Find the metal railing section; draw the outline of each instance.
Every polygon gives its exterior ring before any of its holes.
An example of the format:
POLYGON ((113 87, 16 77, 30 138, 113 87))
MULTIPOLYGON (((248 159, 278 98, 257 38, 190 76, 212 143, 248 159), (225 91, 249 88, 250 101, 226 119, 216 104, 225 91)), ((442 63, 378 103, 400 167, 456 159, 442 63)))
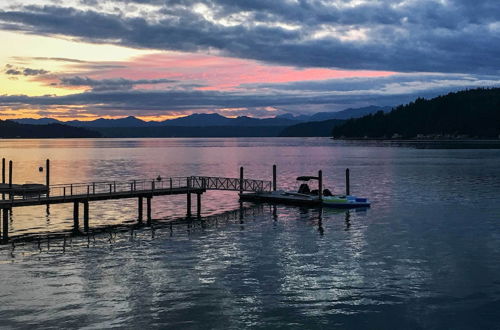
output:
MULTIPOLYGON (((238 178, 210 177, 206 176, 190 176, 191 182, 191 187, 196 188, 200 188, 208 190, 219 190, 240 191, 240 179, 238 178)), ((250 179, 244 179, 242 183, 243 183, 243 191, 260 192, 271 191, 272 185, 271 181, 258 180, 250 179)))
POLYGON ((190 177, 175 177, 150 180, 110 181, 83 183, 60 184, 50 185, 49 190, 37 188, 17 188, 6 201, 10 200, 27 199, 33 200, 34 199, 44 200, 50 197, 78 197, 118 193, 137 192, 183 188, 188 188, 211 190, 220 190, 239 191, 242 183, 242 191, 258 192, 271 191, 272 185, 271 181, 244 179, 241 183, 239 178, 212 177, 204 176, 192 176, 190 177))

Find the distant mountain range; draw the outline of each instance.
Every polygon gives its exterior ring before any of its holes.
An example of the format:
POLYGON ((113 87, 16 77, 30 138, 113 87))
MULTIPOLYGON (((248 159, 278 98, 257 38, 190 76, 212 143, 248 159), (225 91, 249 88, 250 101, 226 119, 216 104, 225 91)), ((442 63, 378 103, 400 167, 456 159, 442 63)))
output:
POLYGON ((132 116, 118 119, 99 119, 92 121, 75 121, 61 122, 50 118, 34 119, 28 118, 4 121, 0 121, 0 138, 99 137, 221 137, 332 136, 336 138, 416 139, 481 138, 500 138, 500 88, 479 88, 452 93, 428 100, 420 98, 406 105, 401 105, 394 108, 373 106, 361 108, 352 108, 337 112, 321 112, 308 116, 304 115, 296 116, 287 114, 265 119, 250 118, 245 116, 230 118, 215 114, 196 114, 160 122, 141 120, 132 116))
POLYGON ((232 118, 225 117, 218 114, 196 114, 174 119, 162 121, 144 121, 132 116, 116 119, 107 119, 101 118, 91 121, 80 121, 76 120, 64 122, 49 118, 34 119, 30 118, 0 121, 0 138, 34 138, 87 137, 238 137, 312 136, 330 136, 332 127, 339 125, 346 119, 358 117, 379 111, 388 111, 388 107, 371 106, 362 108, 344 110, 337 112, 322 112, 307 116, 282 115, 271 118, 260 119, 243 116, 232 118))
POLYGON ((319 112, 312 115, 304 115, 294 116, 290 114, 280 115, 275 118, 282 118, 295 120, 301 122, 310 122, 330 120, 336 119, 345 120, 353 118, 357 118, 362 117, 366 115, 380 111, 388 112, 393 108, 388 106, 380 107, 381 106, 372 106, 374 105, 360 108, 349 108, 341 111, 335 112, 319 112))
POLYGON ((294 116, 290 114, 281 115, 273 118, 260 119, 243 116, 232 118, 225 117, 215 113, 209 114, 193 114, 188 116, 162 121, 144 121, 133 116, 116 119, 105 119, 101 118, 91 121, 80 121, 76 120, 63 122, 51 118, 31 119, 33 118, 14 119, 13 121, 21 124, 40 125, 44 125, 57 123, 76 127, 95 128, 121 128, 170 127, 174 126, 179 127, 216 127, 233 126, 256 127, 267 127, 278 126, 285 127, 297 124, 303 122, 320 121, 334 119, 345 119, 361 117, 367 114, 379 111, 389 111, 389 107, 370 106, 362 108, 352 108, 337 112, 321 112, 309 116, 307 115, 294 116))

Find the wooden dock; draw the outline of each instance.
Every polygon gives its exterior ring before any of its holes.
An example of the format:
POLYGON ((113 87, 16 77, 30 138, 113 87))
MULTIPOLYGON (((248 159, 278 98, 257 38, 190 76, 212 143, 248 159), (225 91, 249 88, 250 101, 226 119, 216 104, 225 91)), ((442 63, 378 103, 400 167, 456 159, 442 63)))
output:
MULTIPOLYGON (((58 184, 50 184, 50 161, 46 159, 46 184, 14 184, 12 180, 13 162, 9 161, 8 182, 6 178, 6 160, 2 159, 2 181, 0 185, 0 213, 2 224, 0 233, 1 243, 6 244, 9 239, 9 219, 13 209, 20 207, 45 205, 49 215, 49 206, 55 204, 73 204, 73 232, 78 233, 88 234, 90 229, 89 209, 91 202, 98 201, 128 199, 137 199, 137 222, 142 224, 144 216, 144 202, 146 202, 146 222, 149 227, 152 223, 151 199, 157 196, 186 195, 186 214, 187 218, 192 218, 192 195, 196 194, 196 216, 201 218, 201 202, 202 194, 209 190, 238 191, 241 200, 263 200, 269 202, 291 202, 290 197, 282 201, 270 192, 277 190, 277 174, 276 165, 273 164, 272 181, 249 179, 244 178, 244 168, 240 166, 240 173, 239 178, 200 176, 174 177, 163 177, 159 176, 155 179, 145 180, 135 180, 58 184), (83 232, 80 228, 80 206, 83 206, 83 232), (255 194, 243 194, 249 192, 255 194)), ((323 180, 322 171, 320 170, 317 177, 303 177, 318 180, 317 200, 304 200, 296 201, 300 205, 308 205, 315 206, 322 205, 323 180)), ((346 169, 346 195, 350 195, 349 169, 346 169)), ((44 168, 40 167, 38 171, 43 172, 44 168)))
POLYGON ((0 193, 2 197, 0 204, 2 223, 1 233, 2 243, 7 243, 9 238, 9 217, 13 209, 20 207, 46 205, 48 210, 49 205, 56 204, 73 204, 73 230, 80 233, 80 203, 83 207, 83 233, 88 233, 90 225, 89 212, 90 202, 97 201, 127 199, 137 199, 138 204, 138 215, 137 219, 139 223, 143 223, 144 199, 146 203, 146 217, 147 225, 151 225, 151 201, 153 197, 158 196, 178 195, 186 194, 186 217, 192 217, 192 195, 196 194, 196 216, 201 217, 201 196, 208 190, 220 190, 246 192, 259 192, 270 191, 273 186, 271 181, 247 179, 243 178, 243 168, 240 169, 240 178, 214 177, 202 176, 172 177, 164 178, 160 176, 151 180, 134 180, 60 184, 50 185, 49 163, 47 159, 47 169, 46 184, 33 184, 21 185, 12 183, 12 161, 9 167, 9 182, 5 183, 5 160, 3 160, 2 173, 2 182, 0 186, 0 193))

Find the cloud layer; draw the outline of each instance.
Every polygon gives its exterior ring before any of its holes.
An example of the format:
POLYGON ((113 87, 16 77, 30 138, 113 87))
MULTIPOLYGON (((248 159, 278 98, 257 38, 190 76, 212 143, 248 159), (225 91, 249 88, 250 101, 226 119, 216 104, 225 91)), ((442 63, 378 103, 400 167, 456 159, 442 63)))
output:
POLYGON ((451 91, 482 86, 500 85, 500 80, 487 76, 478 79, 468 75, 413 75, 405 74, 388 77, 354 78, 335 79, 322 81, 298 82, 283 84, 262 84, 240 91, 186 90, 173 89, 167 90, 132 90, 128 87, 138 83, 155 83, 155 81, 146 81, 106 80, 98 82, 91 79, 78 77, 63 80, 67 83, 95 87, 91 91, 64 96, 47 96, 31 97, 22 95, 16 96, 0 96, 0 105, 11 108, 33 108, 41 114, 52 108, 79 109, 83 106, 91 113, 102 116, 119 116, 130 115, 143 116, 177 114, 187 114, 198 111, 203 112, 217 111, 225 114, 267 116, 285 113, 302 113, 318 111, 339 110, 352 106, 364 106, 372 104, 383 105, 395 105, 409 102, 418 97, 432 97, 451 91), (102 85, 108 87, 99 89, 102 85))
POLYGON ((73 77, 62 77, 60 85, 65 86, 79 86, 90 87, 92 90, 97 92, 102 91, 130 90, 138 85, 146 85, 165 84, 169 84, 175 82, 174 80, 164 79, 147 79, 133 80, 120 78, 116 79, 105 79, 99 80, 93 79, 86 77, 75 76, 73 77))
POLYGON ((34 69, 30 68, 14 67, 13 65, 7 64, 5 68, 5 74, 15 76, 23 75, 24 76, 33 76, 44 75, 49 73, 49 71, 42 69, 34 69))
POLYGON ((151 54, 125 61, 90 62, 81 59, 33 54, 31 58, 15 56, 3 72, 9 79, 36 83, 61 89, 79 90, 76 94, 61 96, 0 95, 0 114, 18 109, 41 115, 63 111, 67 114, 122 115, 175 115, 199 111, 264 116, 287 112, 298 113, 335 110, 356 106, 377 105, 395 105, 411 101, 417 97, 431 97, 459 89, 500 85, 500 2, 495 0, 331 0, 259 0, 245 1, 223 0, 69 0, 62 5, 53 0, 22 0, 23 5, 0 5, 0 29, 22 33, 151 50, 151 54), (63 63, 68 71, 56 72, 50 67, 41 68, 31 63, 63 63))
POLYGON ((40 34, 70 36, 93 42, 113 43, 132 47, 188 51, 213 50, 230 56, 253 59, 286 65, 409 72, 498 73, 500 65, 500 3, 495 0, 442 0, 405 1, 401 0, 369 1, 319 1, 255 0, 251 1, 205 0, 195 2, 180 0, 101 1, 81 1, 80 7, 72 8, 60 6, 26 6, 0 11, 0 24, 1 28, 40 34))

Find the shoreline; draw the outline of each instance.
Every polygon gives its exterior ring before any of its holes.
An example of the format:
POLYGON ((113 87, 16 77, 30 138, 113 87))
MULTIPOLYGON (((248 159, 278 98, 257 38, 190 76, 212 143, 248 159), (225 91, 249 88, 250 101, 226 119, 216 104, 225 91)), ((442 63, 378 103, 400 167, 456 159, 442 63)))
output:
POLYGON ((401 139, 379 138, 335 138, 331 137, 330 139, 334 141, 380 141, 403 142, 493 142, 500 143, 500 139, 401 139))

